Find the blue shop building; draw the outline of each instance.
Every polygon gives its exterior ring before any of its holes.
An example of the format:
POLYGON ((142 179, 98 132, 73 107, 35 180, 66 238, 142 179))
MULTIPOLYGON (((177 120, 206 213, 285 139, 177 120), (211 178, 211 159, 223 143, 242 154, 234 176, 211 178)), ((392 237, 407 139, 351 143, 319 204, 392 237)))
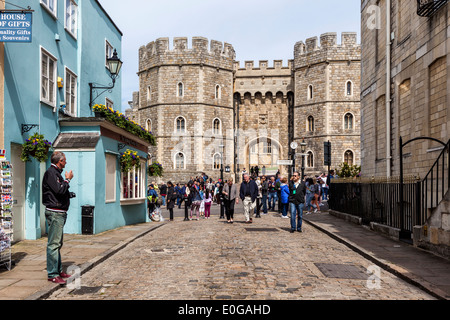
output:
POLYGON ((4 42, 4 58, 2 62, 4 73, 4 93, 3 102, 4 122, 2 130, 4 136, 2 149, 6 149, 6 157, 13 163, 13 188, 14 240, 37 239, 47 233, 41 193, 42 176, 50 165, 51 150, 47 162, 39 162, 33 158, 28 163, 19 159, 23 142, 37 132, 53 143, 53 150, 65 152, 67 160, 66 170, 72 170, 75 176, 70 183, 70 190, 77 195, 72 199, 64 232, 73 234, 90 233, 94 234, 126 225, 148 221, 146 210, 147 161, 149 141, 139 137, 101 117, 96 118, 91 105, 102 104, 113 110, 121 110, 121 79, 114 77, 108 63, 115 52, 117 57, 121 56, 122 33, 97 0, 20 0, 22 10, 6 1, 5 12, 22 11, 32 15, 32 36, 29 42, 4 42), (127 150, 136 151, 140 158, 140 164, 124 174, 121 170, 120 155, 127 150))

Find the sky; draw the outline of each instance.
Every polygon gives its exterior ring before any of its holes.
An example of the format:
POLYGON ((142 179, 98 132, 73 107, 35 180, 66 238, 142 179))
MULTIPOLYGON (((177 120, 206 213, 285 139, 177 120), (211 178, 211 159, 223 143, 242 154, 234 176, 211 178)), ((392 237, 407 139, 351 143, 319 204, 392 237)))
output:
POLYGON ((129 108, 128 101, 132 100, 132 93, 139 90, 138 67, 138 51, 140 47, 162 37, 168 37, 173 48, 173 37, 187 37, 190 49, 192 37, 198 36, 231 44, 236 52, 236 59, 243 68, 244 61, 253 60, 258 67, 260 60, 269 60, 269 66, 273 66, 273 60, 283 60, 283 66, 287 66, 287 61, 292 58, 295 43, 329 32, 337 32, 339 45, 341 39, 339 35, 343 32, 357 32, 360 43, 360 0, 200 0, 98 0, 123 34, 121 59, 124 63, 121 71, 122 85, 122 110, 129 108))

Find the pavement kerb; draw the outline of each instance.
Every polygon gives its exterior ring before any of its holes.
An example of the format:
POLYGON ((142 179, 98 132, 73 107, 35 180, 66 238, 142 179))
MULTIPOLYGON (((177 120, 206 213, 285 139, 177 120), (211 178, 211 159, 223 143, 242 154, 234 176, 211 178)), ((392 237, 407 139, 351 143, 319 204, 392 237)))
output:
MULTIPOLYGON (((123 249, 131 243, 136 240, 144 236, 148 233, 157 229, 167 224, 167 222, 163 222, 157 225, 152 226, 148 229, 134 236, 130 237, 111 248, 107 250, 95 257, 86 262, 80 266, 80 275, 82 275, 91 269, 104 261, 119 251, 123 249)), ((47 287, 31 295, 23 300, 40 300, 44 299, 48 297, 53 293, 61 288, 61 286, 57 284, 52 284, 50 283, 47 287)))
POLYGON ((401 267, 383 259, 376 257, 373 253, 366 250, 351 241, 337 235, 323 227, 314 222, 310 221, 304 217, 303 220, 315 228, 325 233, 334 239, 345 245, 351 249, 385 270, 395 275, 413 285, 423 290, 438 299, 447 300, 446 293, 432 284, 418 276, 409 272, 401 267))

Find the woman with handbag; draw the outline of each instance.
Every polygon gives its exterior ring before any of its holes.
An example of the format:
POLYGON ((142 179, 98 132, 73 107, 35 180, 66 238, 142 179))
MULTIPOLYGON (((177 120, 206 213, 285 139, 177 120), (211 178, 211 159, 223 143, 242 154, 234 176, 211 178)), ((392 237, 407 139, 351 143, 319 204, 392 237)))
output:
POLYGON ((233 223, 234 211, 234 207, 238 202, 239 197, 238 196, 238 192, 236 184, 233 183, 233 179, 231 177, 224 186, 223 189, 222 193, 224 198, 225 210, 228 224, 229 223, 233 223))

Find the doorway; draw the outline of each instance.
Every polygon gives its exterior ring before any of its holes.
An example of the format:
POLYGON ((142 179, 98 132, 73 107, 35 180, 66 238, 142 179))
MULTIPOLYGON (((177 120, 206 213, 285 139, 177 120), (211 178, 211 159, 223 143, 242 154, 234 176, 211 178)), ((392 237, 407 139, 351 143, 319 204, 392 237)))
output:
POLYGON ((13 190, 12 189, 13 205, 12 209, 13 211, 13 223, 14 241, 20 241, 25 239, 25 195, 26 191, 25 182, 25 163, 20 160, 21 146, 16 144, 11 144, 11 163, 13 166, 12 170, 13 190))

